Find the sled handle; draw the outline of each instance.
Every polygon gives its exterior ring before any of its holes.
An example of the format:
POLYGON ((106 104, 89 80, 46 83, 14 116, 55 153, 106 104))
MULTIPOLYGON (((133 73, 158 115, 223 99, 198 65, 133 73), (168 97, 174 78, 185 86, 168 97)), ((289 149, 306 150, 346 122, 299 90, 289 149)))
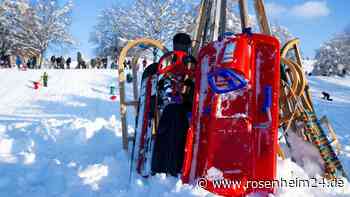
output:
POLYGON ((263 107, 262 111, 265 112, 267 112, 272 105, 272 86, 265 86, 264 89, 264 95, 265 99, 264 97, 263 107))
POLYGON ((244 88, 247 84, 247 81, 240 75, 234 71, 230 69, 222 68, 220 68, 208 74, 208 82, 211 88, 214 92, 218 94, 222 94, 237 90, 244 88), (225 81, 226 79, 228 83, 228 87, 221 88, 216 85, 215 79, 216 77, 220 77, 225 78, 225 81))

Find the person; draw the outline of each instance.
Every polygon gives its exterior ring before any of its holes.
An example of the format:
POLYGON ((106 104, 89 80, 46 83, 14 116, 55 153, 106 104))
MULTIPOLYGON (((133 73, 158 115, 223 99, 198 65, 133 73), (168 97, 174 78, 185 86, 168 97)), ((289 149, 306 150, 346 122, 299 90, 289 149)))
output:
POLYGON ((55 56, 51 56, 50 60, 51 64, 51 67, 53 68, 57 67, 55 65, 56 61, 56 57, 55 56))
POLYGON ((0 61, 0 65, 1 67, 5 67, 5 63, 4 58, 5 57, 1 56, 0 61))
POLYGON ((102 64, 104 69, 107 69, 108 59, 106 58, 102 58, 102 64))
POLYGON ((39 64, 38 66, 37 64, 37 58, 38 57, 34 56, 32 58, 32 64, 33 68, 41 69, 39 64))
POLYGON ((65 64, 66 62, 64 57, 63 56, 59 57, 61 58, 61 63, 60 61, 61 67, 61 69, 65 69, 65 64))
POLYGON ((322 94, 323 95, 322 99, 329 101, 333 101, 334 100, 330 98, 330 94, 326 92, 323 91, 322 94))
POLYGON ((96 64, 96 59, 94 58, 93 57, 90 61, 91 68, 94 69, 95 68, 97 63, 96 64))
POLYGON ((77 52, 77 63, 78 61, 77 69, 81 69, 83 66, 83 60, 81 52, 77 52))
POLYGON ((147 65, 147 61, 145 57, 143 61, 142 60, 143 69, 145 69, 147 65))
POLYGON ((132 69, 132 65, 130 60, 128 60, 127 63, 127 67, 128 69, 132 69))
POLYGON ((32 58, 30 58, 28 59, 26 64, 28 69, 33 69, 32 64, 32 58))
POLYGON ((61 60, 59 56, 58 58, 57 56, 55 64, 55 69, 59 69, 60 68, 60 64, 61 60))
POLYGON ((45 87, 49 86, 48 85, 48 75, 45 71, 42 77, 43 85, 45 87))
POLYGON ((16 64, 19 70, 20 68, 21 70, 22 61, 19 55, 17 55, 16 58, 16 64))
POLYGON ((72 60, 71 61, 71 57, 68 57, 66 61, 67 70, 68 69, 70 69, 70 65, 72 60))
POLYGON ((113 69, 116 69, 116 65, 115 62, 112 62, 110 66, 112 70, 113 69))
MULTIPOLYGON (((151 169, 153 174, 158 173, 165 173, 176 177, 182 171, 184 156, 184 152, 186 141, 187 131, 190 125, 189 116, 191 112, 194 92, 194 84, 193 80, 180 74, 179 75, 173 76, 169 75, 161 79, 157 85, 159 93, 158 105, 163 109, 160 116, 160 120, 157 129, 152 158, 151 169)), ((180 50, 188 53, 191 46, 191 39, 189 35, 180 33, 175 35, 173 39, 173 49, 177 51, 180 50)), ((183 63, 185 66, 185 61, 183 63)))
POLYGON ((102 63, 100 58, 98 56, 96 59, 96 65, 97 69, 101 69, 101 67, 102 63))

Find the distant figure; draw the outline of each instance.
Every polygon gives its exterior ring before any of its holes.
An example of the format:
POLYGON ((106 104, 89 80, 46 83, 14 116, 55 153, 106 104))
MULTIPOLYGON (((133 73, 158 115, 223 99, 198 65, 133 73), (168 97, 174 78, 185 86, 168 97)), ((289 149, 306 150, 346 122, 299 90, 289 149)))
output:
POLYGON ((50 61, 52 69, 53 68, 57 67, 55 65, 56 61, 56 57, 55 56, 51 56, 50 61))
POLYGON ((102 65, 101 59, 98 57, 96 59, 96 65, 97 69, 100 69, 102 65))
POLYGON ((42 77, 43 85, 45 87, 49 86, 48 85, 48 75, 45 71, 42 77))
POLYGON ((142 61, 143 68, 144 70, 147 66, 147 62, 146 58, 142 61))
POLYGON ((77 55, 77 63, 78 61, 77 69, 79 69, 83 68, 85 63, 84 64, 84 60, 83 60, 81 52, 78 52, 77 55))
POLYGON ((66 61, 66 65, 67 67, 65 68, 70 69, 70 65, 72 61, 71 58, 72 57, 68 57, 66 61))
POLYGON ((20 56, 17 55, 16 58, 16 64, 19 70, 20 69, 21 69, 22 60, 21 60, 20 56))
POLYGON ((40 69, 41 69, 40 65, 37 65, 37 57, 35 56, 33 56, 31 61, 33 68, 40 69))
POLYGON ((59 69, 60 67, 61 61, 61 57, 57 57, 55 63, 55 69, 59 69))
POLYGON ((110 66, 112 70, 113 69, 117 69, 117 66, 115 62, 112 62, 110 66))
POLYGON ((321 98, 327 100, 328 101, 332 101, 334 100, 330 98, 330 94, 326 92, 322 92, 323 97, 321 98))
POLYGON ((91 68, 94 69, 95 68, 97 63, 95 58, 92 58, 90 61, 91 68))
POLYGON ((31 65, 32 65, 31 62, 32 59, 30 59, 32 58, 28 59, 26 64, 28 69, 33 69, 31 65))
POLYGON ((106 58, 102 58, 101 62, 102 60, 102 67, 105 69, 107 69, 108 61, 108 59, 106 58))
POLYGON ((343 70, 342 68, 341 76, 344 77, 345 77, 347 73, 347 69, 345 67, 343 70))
POLYGON ((128 69, 132 69, 131 62, 129 59, 126 63, 128 69))
POLYGON ((65 69, 65 64, 66 62, 63 56, 60 57, 61 60, 60 65, 61 69, 65 69))

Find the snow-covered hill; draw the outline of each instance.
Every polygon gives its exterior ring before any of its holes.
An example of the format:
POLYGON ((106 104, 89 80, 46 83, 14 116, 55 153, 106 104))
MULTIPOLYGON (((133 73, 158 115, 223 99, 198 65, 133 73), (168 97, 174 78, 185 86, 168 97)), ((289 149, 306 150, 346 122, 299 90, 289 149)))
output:
MULTIPOLYGON (((52 197, 72 197, 79 196, 88 197, 147 196, 151 197, 160 196, 205 196, 210 194, 192 186, 182 184, 176 178, 167 178, 163 175, 158 175, 145 182, 138 178, 128 187, 129 170, 128 165, 128 155, 121 150, 121 137, 118 102, 109 101, 109 86, 117 80, 116 71, 100 70, 74 70, 66 71, 48 70, 49 78, 49 87, 33 90, 31 82, 39 79, 44 71, 30 71, 0 70, 1 75, 0 82, 1 86, 0 91, 0 197, 52 197)), ((350 122, 348 116, 350 112, 350 78, 344 78, 310 78, 315 105, 320 115, 327 114, 337 132, 343 145, 341 157, 347 171, 350 172, 350 122), (320 91, 330 92, 334 102, 328 102, 321 99, 320 91)), ((305 196, 350 196, 350 187, 348 183, 343 188, 279 188, 276 196, 290 197, 305 196)), ((286 179, 307 178, 307 173, 301 168, 289 160, 278 161, 278 176, 286 179)), ((133 120, 131 115, 129 123, 131 130, 133 120)))

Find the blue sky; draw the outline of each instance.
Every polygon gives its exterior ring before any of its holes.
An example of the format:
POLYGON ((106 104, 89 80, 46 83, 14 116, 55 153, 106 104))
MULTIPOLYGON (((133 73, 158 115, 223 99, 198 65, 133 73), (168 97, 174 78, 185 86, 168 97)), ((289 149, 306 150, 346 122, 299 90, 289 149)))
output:
MULTIPOLYGON (((265 2, 271 22, 287 27, 293 35, 301 39, 302 43, 302 51, 304 56, 313 57, 314 55, 314 51, 325 41, 329 39, 335 34, 343 30, 346 25, 350 23, 350 0, 265 0, 265 2)), ((86 55, 84 56, 93 57, 93 51, 91 43, 89 43, 89 35, 97 21, 96 22, 97 16, 102 9, 109 7, 117 2, 129 3, 129 0, 73 0, 74 4, 73 16, 72 33, 74 37, 80 44, 76 49, 81 51, 86 55)), ((71 53, 76 55, 76 50, 71 51, 71 53)), ((253 1, 248 0, 249 4, 253 1)))
MULTIPOLYGON (((105 8, 107 8, 111 6, 115 0, 73 0, 74 5, 73 12, 73 20, 71 29, 73 36, 78 43, 77 50, 81 51, 84 55, 89 57, 93 57, 93 47, 89 41, 90 32, 93 31, 93 27, 97 22, 97 17, 100 12, 105 8)), ((78 51, 74 51, 70 51, 74 54, 78 51)))

